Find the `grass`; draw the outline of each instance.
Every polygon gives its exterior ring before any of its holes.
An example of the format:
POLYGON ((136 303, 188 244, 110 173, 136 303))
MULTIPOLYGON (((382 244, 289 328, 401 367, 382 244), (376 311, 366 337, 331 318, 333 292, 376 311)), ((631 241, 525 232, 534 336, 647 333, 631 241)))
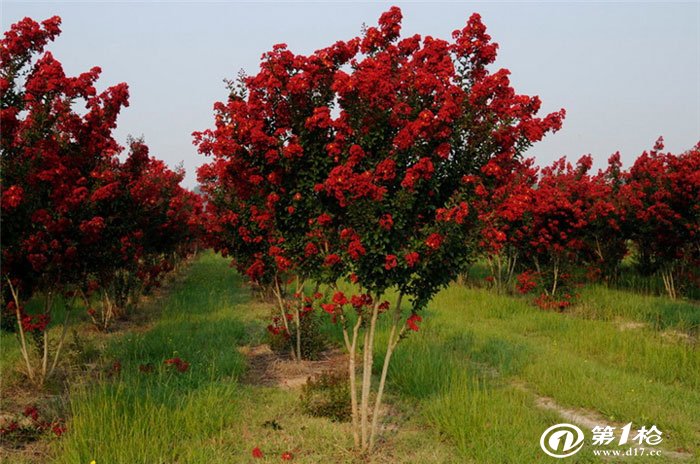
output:
MULTIPOLYGON (((118 360, 122 366, 119 374, 91 384, 80 385, 71 392, 69 434, 55 444, 56 463, 98 462, 129 464, 140 462, 173 463, 217 463, 250 461, 252 448, 259 446, 267 456, 261 462, 278 462, 282 452, 291 451, 301 462, 326 463, 331 458, 339 462, 350 462, 356 457, 347 450, 351 447, 348 424, 331 423, 326 419, 308 417, 301 412, 297 392, 243 385, 238 381, 245 370, 245 360, 236 348, 240 345, 261 343, 269 317, 269 307, 252 302, 239 277, 230 270, 226 261, 211 254, 204 254, 192 266, 185 280, 173 288, 164 300, 154 302, 162 308, 155 324, 148 331, 127 333, 113 340, 106 348, 103 356, 108 365, 118 360), (177 356, 190 363, 190 369, 183 375, 163 365, 163 360, 177 356), (154 365, 154 371, 145 375, 139 368, 143 365, 154 365), (265 424, 280 424, 281 430, 276 430, 265 424)), ((379 462, 412 462, 416 455, 413 449, 420 425, 407 420, 405 430, 392 439, 390 457, 379 462)), ((436 446, 419 451, 421 462, 452 462, 451 445, 442 445, 436 432, 433 439, 436 446)))
POLYGON ((115 339, 107 346, 104 357, 108 360, 121 363, 121 369, 115 379, 79 386, 71 393, 71 432, 59 444, 57 462, 74 463, 95 459, 111 463, 157 462, 197 462, 193 453, 207 454, 203 442, 215 436, 241 414, 236 379, 244 372, 245 362, 235 345, 250 342, 248 320, 230 317, 246 302, 242 292, 224 291, 241 285, 239 279, 232 273, 221 272, 221 263, 210 254, 194 263, 185 281, 177 285, 164 300, 156 303, 163 308, 154 326, 149 331, 128 333, 115 339), (165 359, 178 357, 191 364, 189 370, 183 374, 163 364, 165 359), (139 366, 149 366, 154 372, 144 373, 139 366))
MULTIPOLYGON (((634 428, 655 424, 663 433, 662 450, 680 450, 700 457, 700 354, 697 341, 700 309, 695 303, 597 286, 582 287, 578 304, 567 314, 540 311, 523 298, 495 294, 484 289, 454 285, 441 292, 430 305, 420 331, 402 341, 395 352, 388 378, 388 422, 398 424, 398 431, 385 431, 373 463, 501 463, 558 462, 543 455, 538 441, 545 428, 565 420, 557 412, 537 406, 543 396, 566 408, 585 410, 618 427, 632 421, 634 428)), ((279 462, 281 453, 290 450, 298 463, 369 462, 350 453, 349 425, 307 416, 300 411, 299 392, 240 384, 246 365, 236 346, 262 342, 270 312, 266 305, 252 302, 241 280, 222 259, 206 252, 190 267, 184 280, 175 284, 163 298, 152 300, 144 310, 150 311, 154 323, 145 329, 111 335, 101 350, 100 360, 106 367, 119 360, 121 371, 74 384, 70 392, 68 434, 52 443, 52 463, 138 463, 205 463, 252 462, 251 449, 257 446, 266 454, 260 462, 279 462), (191 363, 188 371, 180 374, 162 363, 175 356, 191 363), (153 365, 153 372, 142 373, 141 365, 153 365)), ((5 334, 0 364, 4 372, 19 360, 5 334)), ((605 462, 586 447, 568 462, 605 462)), ((382 325, 378 334, 376 364, 381 365, 387 326, 382 325)), ((635 457, 630 462, 683 462, 669 457, 650 459, 635 457)), ((325 321, 323 327, 329 337, 339 340, 338 328, 325 321)), ((584 429, 590 444, 591 431, 584 429)))
MULTIPOLYGON (((422 399, 428 420, 453 439, 466 462, 534 462, 544 459, 536 443, 545 428, 561 421, 533 406, 536 396, 552 397, 561 406, 589 410, 614 423, 624 424, 631 421, 636 426, 656 424, 664 433, 664 447, 668 450, 686 450, 697 456, 700 446, 700 356, 694 334, 666 334, 660 330, 667 327, 681 328, 678 315, 697 313, 698 307, 690 303, 667 303, 664 299, 599 288, 583 291, 580 306, 570 314, 545 312, 532 307, 524 299, 495 295, 485 290, 452 286, 439 294, 430 306, 429 322, 420 333, 407 339, 397 353, 390 380, 395 391, 422 399), (657 302, 662 303, 661 324, 650 324, 649 315, 657 302)), ((582 462, 598 459, 584 450, 576 457, 582 462)))

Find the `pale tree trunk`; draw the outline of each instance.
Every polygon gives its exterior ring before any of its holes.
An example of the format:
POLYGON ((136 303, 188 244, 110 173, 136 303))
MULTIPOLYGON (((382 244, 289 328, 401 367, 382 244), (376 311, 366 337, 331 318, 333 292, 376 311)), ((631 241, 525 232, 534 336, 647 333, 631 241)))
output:
MULTIPOLYGON (((282 298, 281 289, 279 283, 279 279, 277 274, 274 279, 275 285, 273 291, 276 297, 284 326, 287 334, 291 334, 289 329, 289 325, 287 320, 285 306, 284 302, 282 298)), ((296 355, 294 348, 291 348, 290 352, 291 352, 292 359, 297 360, 296 355)))
POLYGON ((661 271, 661 275, 663 280, 664 286, 669 297, 674 300, 677 298, 677 295, 673 273, 673 268, 668 268, 661 271))
POLYGON ((558 284, 559 272, 559 264, 558 259, 554 261, 553 274, 553 283, 551 293, 551 295, 553 298, 555 294, 557 289, 558 284))
MULTIPOLYGON (((20 350, 25 363, 29 380, 35 385, 39 387, 43 386, 46 380, 52 376, 57 366, 67 333, 69 318, 75 299, 75 295, 66 309, 66 315, 63 322, 63 326, 51 364, 49 364, 49 330, 47 326, 42 334, 42 353, 40 370, 37 372, 32 365, 30 358, 28 345, 21 318, 19 296, 17 291, 8 277, 8 283, 15 305, 15 314, 17 319, 20 342, 20 350)), ((50 292, 46 294, 43 312, 45 316, 49 317, 53 306, 54 297, 50 292)))
POLYGON ((296 294, 299 295, 299 306, 295 305, 295 311, 294 318, 295 316, 296 334, 296 359, 299 363, 302 361, 301 344, 301 334, 300 307, 303 307, 304 303, 304 282, 297 277, 296 294))
POLYGON ((341 320, 342 324, 344 341, 349 353, 348 366, 348 371, 350 387, 351 406, 352 429, 354 444, 356 448, 360 448, 359 421, 356 378, 356 359, 357 343, 360 327, 362 323, 362 316, 359 315, 352 331, 352 337, 349 336, 344 316, 341 313, 341 320))
POLYGON ((20 343, 20 350, 26 366, 28 376, 31 382, 35 382, 35 373, 29 358, 29 353, 26 338, 24 331, 20 309, 20 304, 18 292, 14 287, 9 277, 7 277, 8 284, 15 304, 15 313, 17 320, 20 343))
POLYGON ((518 253, 514 254, 512 258, 509 258, 509 262, 510 262, 507 279, 508 282, 512 282, 518 258, 518 253))
POLYGON ((364 360, 363 367, 362 395, 360 408, 361 420, 361 426, 362 450, 369 450, 369 399, 371 391, 371 381, 373 362, 373 355, 374 337, 376 329, 376 324, 380 302, 380 297, 376 294, 376 299, 373 305, 370 324, 365 333, 365 343, 363 347, 364 360))
POLYGON ((396 334, 401 320, 401 305, 403 293, 399 293, 394 312, 394 316, 389 337, 378 389, 373 412, 368 448, 371 452, 375 442, 380 413, 382 398, 389 365, 393 352, 398 342, 402 337, 405 326, 396 334))
POLYGON ((103 292, 103 300, 102 305, 103 309, 101 317, 101 329, 106 332, 115 316, 114 305, 110 297, 107 288, 103 292))

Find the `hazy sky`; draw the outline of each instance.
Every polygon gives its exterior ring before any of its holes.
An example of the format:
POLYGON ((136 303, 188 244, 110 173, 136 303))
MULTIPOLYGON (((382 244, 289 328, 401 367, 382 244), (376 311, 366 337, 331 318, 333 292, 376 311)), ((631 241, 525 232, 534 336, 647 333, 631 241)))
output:
POLYGON ((195 186, 195 168, 205 161, 192 144, 191 132, 213 126, 212 104, 227 97, 223 78, 234 78, 240 69, 255 73, 261 54, 277 43, 286 42, 292 51, 304 54, 358 34, 363 23, 375 24, 380 14, 394 3, 403 9, 403 36, 417 33, 448 39, 452 31, 463 26, 472 12, 480 12, 492 38, 501 45, 496 66, 510 68, 516 92, 541 96, 544 112, 564 108, 568 111, 563 129, 535 146, 529 153, 542 165, 565 155, 571 159, 590 152, 600 168, 611 153, 620 150, 625 166, 663 134, 668 151, 687 150, 700 140, 700 1, 664 3, 550 2, 349 3, 295 2, 31 2, 2 0, 0 14, 3 31, 26 15, 39 21, 56 14, 63 18, 62 35, 49 48, 62 63, 68 75, 75 75, 98 64, 103 70, 98 89, 124 81, 130 85, 130 106, 121 113, 117 137, 123 144, 127 135, 144 136, 153 154, 174 166, 182 161, 187 171, 186 185, 195 186))

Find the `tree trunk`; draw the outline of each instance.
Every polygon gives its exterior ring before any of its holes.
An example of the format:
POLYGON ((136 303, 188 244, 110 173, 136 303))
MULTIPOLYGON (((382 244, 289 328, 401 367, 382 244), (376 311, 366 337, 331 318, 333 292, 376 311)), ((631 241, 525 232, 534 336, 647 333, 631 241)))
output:
POLYGON ((26 338, 24 331, 20 309, 20 303, 18 293, 8 276, 7 278, 8 282, 15 306, 15 313, 17 320, 19 337, 20 339, 20 345, 21 353, 27 369, 27 374, 31 382, 35 382, 35 374, 30 361, 26 338))
POLYGON ((401 319, 401 305, 403 293, 399 293, 395 308, 394 317, 388 342, 376 398, 373 412, 368 450, 373 448, 375 441, 379 419, 383 392, 388 371, 388 367, 394 350, 403 333, 403 330, 397 335, 398 326, 401 319))
MULTIPOLYGON (((275 284, 273 291, 276 297, 280 311, 283 323, 287 334, 292 335, 289 329, 289 325, 287 320, 285 307, 284 302, 282 298, 279 282, 278 276, 276 275, 274 280, 275 284)), ((296 355, 294 348, 290 349, 292 359, 297 360, 296 355)))
POLYGON ((368 421, 369 409, 369 399, 371 391, 371 381, 373 362, 373 352, 374 338, 379 305, 379 295, 376 295, 376 299, 373 305, 371 318, 369 327, 365 333, 365 343, 363 347, 364 360, 363 367, 363 375, 362 390, 361 407, 360 411, 361 415, 362 449, 366 451, 369 449, 369 425, 368 421))
POLYGON ((343 326, 343 334, 346 346, 349 352, 348 369, 349 380, 350 386, 351 404, 352 430, 355 449, 360 447, 359 420, 356 378, 356 353, 359 330, 362 322, 362 316, 359 316, 353 328, 352 339, 350 339, 345 322, 345 318, 341 315, 343 326))

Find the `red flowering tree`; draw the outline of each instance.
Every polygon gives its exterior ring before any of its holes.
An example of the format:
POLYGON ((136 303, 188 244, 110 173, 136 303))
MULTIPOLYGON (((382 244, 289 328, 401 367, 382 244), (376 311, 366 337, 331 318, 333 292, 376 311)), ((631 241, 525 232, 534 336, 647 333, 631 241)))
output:
POLYGON ((482 219, 486 222, 485 235, 487 243, 496 243, 489 249, 516 249, 520 258, 518 268, 524 271, 517 278, 516 288, 524 294, 537 289, 544 292, 536 301, 542 307, 562 309, 572 303, 571 287, 572 275, 579 272, 581 267, 587 267, 587 278, 611 280, 616 276, 621 262, 627 251, 627 206, 624 197, 624 187, 627 176, 621 169, 619 153, 610 158, 608 168, 593 175, 589 173, 592 161, 590 156, 583 156, 574 167, 563 158, 543 170, 534 184, 533 170, 528 170, 529 176, 509 178, 502 188, 494 190, 513 192, 490 208, 491 195, 484 194, 482 219), (559 293, 564 293, 564 298, 558 298, 559 293))
POLYGON ((98 288, 102 298, 99 310, 89 309, 89 314, 98 328, 106 330, 114 318, 125 316, 128 309, 135 305, 142 292, 158 284, 162 275, 171 270, 179 260, 194 250, 199 233, 201 209, 201 198, 180 186, 184 172, 172 171, 161 161, 149 156, 147 147, 143 142, 131 140, 129 155, 123 163, 114 157, 103 171, 93 171, 92 175, 96 182, 96 189, 85 206, 91 208, 91 214, 104 219, 105 225, 102 240, 90 244, 82 261, 90 273, 81 289, 87 305, 91 303, 88 297, 98 288))
POLYGON ((594 250, 602 250, 600 234, 612 230, 612 226, 620 227, 615 223, 610 223, 610 216, 613 210, 604 202, 610 199, 610 194, 602 174, 594 178, 588 174, 593 160, 588 156, 584 156, 573 166, 563 158, 543 169, 537 184, 531 191, 531 201, 524 214, 525 219, 521 228, 512 232, 511 240, 521 252, 523 258, 521 264, 527 271, 518 277, 518 290, 525 292, 538 288, 545 292, 535 301, 542 307, 563 309, 571 303, 572 296, 570 286, 571 275, 577 266, 593 255, 594 250))
POLYGON ((304 293, 304 285, 318 275, 318 268, 325 268, 329 274, 337 273, 325 234, 328 222, 323 215, 318 195, 312 189, 325 178, 333 162, 325 153, 325 147, 332 139, 330 108, 335 97, 332 87, 335 74, 357 53, 358 45, 357 40, 347 43, 339 42, 310 56, 295 55, 280 44, 264 55, 258 75, 241 79, 237 86, 232 86, 228 102, 215 104, 217 128, 194 134, 201 153, 213 156, 214 161, 201 167, 198 172, 202 189, 207 195, 208 243, 225 256, 231 255, 237 268, 255 283, 271 288, 276 297, 280 311, 279 320, 285 335, 290 335, 290 318, 296 335, 294 357, 301 360, 301 318, 311 310, 310 300, 304 293))
POLYGON ((522 244, 530 210, 534 201, 538 170, 534 166, 534 160, 530 158, 525 160, 513 159, 506 160, 507 165, 492 169, 493 165, 486 166, 480 177, 469 178, 475 185, 476 198, 474 206, 479 213, 479 221, 481 225, 481 238, 479 245, 486 257, 491 273, 487 278, 497 291, 505 291, 514 281, 516 271, 524 258, 522 244))
POLYGON ((55 343, 49 343, 48 327, 51 322, 53 302, 59 294, 69 298, 68 309, 81 293, 107 287, 125 270, 143 266, 147 257, 156 257, 160 260, 193 231, 192 216, 200 208, 198 199, 178 186, 183 176, 166 169, 162 163, 149 159, 142 146, 135 146, 128 160, 121 164, 117 156, 121 149, 112 136, 120 109, 128 104, 127 84, 119 84, 99 94, 94 87, 101 70, 95 68, 76 77, 67 77, 58 61, 44 47, 60 33, 60 18, 53 17, 40 24, 28 18, 13 25, 0 42, 0 93, 2 216, 2 256, 3 306, 16 317, 21 349, 30 380, 40 385, 55 371, 63 345, 70 311, 66 311, 63 329, 55 343), (43 296, 44 304, 38 315, 25 312, 25 302, 34 295, 43 296), (33 362, 29 344, 33 339, 38 345, 38 366, 33 362), (78 112, 73 109, 83 104, 86 110, 78 112))
POLYGON ((608 283, 613 282, 617 279, 622 261, 628 252, 627 242, 629 238, 627 227, 629 215, 623 193, 623 187, 627 178, 627 173, 621 169, 620 153, 615 153, 608 159, 608 167, 603 171, 599 171, 596 175, 588 177, 586 198, 584 208, 587 224, 583 232, 584 249, 580 259, 587 268, 587 277, 594 280, 599 278, 608 283))
MULTIPOLYGON (((538 119, 539 99, 515 94, 505 69, 492 73, 486 67, 495 60, 497 45, 491 42, 478 15, 472 15, 465 28, 454 32, 452 42, 418 35, 400 40, 401 12, 396 6, 381 16, 378 27, 367 28, 363 36, 318 51, 308 57, 293 55, 282 44, 264 56, 260 75, 243 81, 246 92, 232 94, 227 104, 217 104, 217 129, 196 135, 201 151, 215 155, 216 160, 201 172, 211 204, 219 201, 218 214, 234 213, 232 228, 252 213, 252 206, 273 217, 269 227, 252 241, 279 248, 262 253, 275 258, 278 273, 281 256, 288 271, 334 285, 338 279, 349 278, 359 289, 355 295, 346 295, 337 289, 331 301, 321 306, 341 322, 348 352, 355 445, 367 451, 374 444, 383 390, 392 352, 407 330, 418 330, 419 312, 439 289, 448 284, 474 256, 477 237, 474 178, 484 170, 510 169, 508 161, 561 125, 563 110, 538 119), (373 412, 369 405, 377 318, 390 310, 386 296, 392 288, 398 293, 373 412), (362 351, 363 369, 359 399, 355 377, 356 355, 362 351), (402 313, 401 300, 410 297, 412 310, 407 320, 402 313)), ((243 249, 243 242, 233 233, 230 241, 243 249)))
POLYGON ((628 225, 632 238, 635 242, 640 263, 642 270, 650 273, 657 272, 662 276, 668 296, 675 299, 679 293, 679 276, 696 266, 700 257, 700 166, 700 145, 680 155, 662 152, 664 141, 660 138, 652 150, 641 155, 630 169, 629 178, 622 191, 629 208, 628 225))
POLYGON ((125 84, 120 84, 98 94, 93 86, 100 73, 99 67, 77 77, 66 77, 61 65, 49 52, 43 53, 45 46, 59 34, 60 18, 53 17, 40 24, 27 18, 12 26, 0 43, 0 89, 2 136, 2 201, 3 231, 2 236, 3 280, 12 296, 11 306, 17 317, 22 349, 30 379, 40 383, 53 372, 57 364, 65 330, 58 342, 53 362, 49 358, 47 325, 50 321, 52 303, 56 294, 75 291, 76 284, 84 279, 86 270, 81 261, 83 247, 100 241, 106 225, 103 217, 91 215, 87 204, 96 187, 91 173, 104 167, 120 148, 111 136, 120 109, 127 104, 128 92, 125 84), (41 367, 35 370, 31 365, 25 336, 27 332, 34 334, 43 344, 41 367), (46 296, 42 314, 30 315, 23 312, 23 303, 38 290, 46 296), (87 109, 83 115, 74 112, 72 108, 81 100, 87 109))

